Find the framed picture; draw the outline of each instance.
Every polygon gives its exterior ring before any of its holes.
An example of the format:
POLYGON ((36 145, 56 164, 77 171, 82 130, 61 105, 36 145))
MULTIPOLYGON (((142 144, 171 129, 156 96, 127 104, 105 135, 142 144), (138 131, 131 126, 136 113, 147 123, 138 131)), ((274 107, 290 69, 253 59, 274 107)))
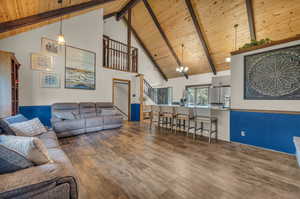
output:
POLYGON ((53 69, 53 57, 51 56, 39 53, 32 53, 31 56, 31 67, 33 70, 37 70, 52 71, 53 69))
POLYGON ((74 89, 78 89, 95 90, 96 72, 96 53, 90 51, 77 48, 69 46, 66 46, 65 54, 66 58, 65 59, 66 63, 65 72, 65 88, 74 89))
POLYGON ((64 46, 59 45, 57 41, 53 40, 43 37, 42 36, 41 43, 41 52, 44 52, 42 53, 54 56, 62 55, 64 48, 64 46))
POLYGON ((40 75, 40 87, 43 88, 59 88, 61 87, 60 82, 60 77, 57 73, 47 72, 41 72, 40 75))
POLYGON ((300 45, 299 45, 268 51, 256 54, 248 55, 244 57, 244 99, 251 100, 300 100, 300 45))

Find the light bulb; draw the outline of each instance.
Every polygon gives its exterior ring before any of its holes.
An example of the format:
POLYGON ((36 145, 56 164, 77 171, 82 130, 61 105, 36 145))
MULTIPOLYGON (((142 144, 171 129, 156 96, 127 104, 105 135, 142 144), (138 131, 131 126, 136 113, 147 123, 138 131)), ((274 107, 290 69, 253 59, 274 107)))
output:
POLYGON ((61 35, 58 35, 57 41, 59 45, 65 45, 66 42, 65 41, 64 35, 63 34, 59 34, 61 35))
POLYGON ((186 67, 184 68, 184 72, 186 72, 190 69, 187 67, 186 67))
POLYGON ((225 57, 225 61, 229 63, 230 61, 231 63, 231 57, 227 57, 226 59, 225 57))

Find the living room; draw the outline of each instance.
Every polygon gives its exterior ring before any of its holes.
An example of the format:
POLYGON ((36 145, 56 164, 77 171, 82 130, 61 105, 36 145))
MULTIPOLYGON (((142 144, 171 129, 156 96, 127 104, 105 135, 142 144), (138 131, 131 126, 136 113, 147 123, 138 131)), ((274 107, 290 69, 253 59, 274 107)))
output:
POLYGON ((300 191, 300 130, 300 46, 300 7, 297 0, 286 1, 256 0, 217 1, 203 0, 95 0, 91 1, 51 0, 40 2, 36 0, 15 1, 3 0, 0 7, 0 198, 73 198, 206 198, 298 198, 300 191))

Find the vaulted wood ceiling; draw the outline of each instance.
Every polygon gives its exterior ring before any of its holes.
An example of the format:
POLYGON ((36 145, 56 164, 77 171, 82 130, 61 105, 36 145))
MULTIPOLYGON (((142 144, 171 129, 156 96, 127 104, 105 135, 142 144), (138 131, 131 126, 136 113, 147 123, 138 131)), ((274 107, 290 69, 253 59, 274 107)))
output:
MULTIPOLYGON (((225 62, 225 58, 230 57, 230 52, 240 47, 245 43, 250 42, 250 33, 246 5, 246 0, 190 0, 204 36, 210 54, 217 71, 229 69, 229 63, 225 62), (234 25, 238 24, 236 35, 234 25)), ((210 72, 211 70, 203 47, 201 44, 187 6, 185 0, 148 0, 148 2, 177 56, 183 64, 190 68, 188 74, 196 74, 210 72), (184 60, 181 59, 181 44, 184 44, 184 60)), ((254 16, 254 23, 257 39, 269 38, 272 40, 279 40, 294 36, 300 33, 300 5, 299 0, 252 0, 254 16)), ((171 52, 142 1, 141 1, 132 8, 132 26, 163 72, 169 78, 180 76, 175 70, 178 65, 174 56, 171 52)), ((0 11, 0 23, 9 21, 60 8, 56 0, 1 0, 0 11)), ((116 0, 111 2, 82 11, 65 16, 69 17, 80 14, 99 8, 104 8, 104 14, 110 14, 118 11, 130 0, 116 0)), ((57 21, 59 19, 52 19, 43 22, 0 34, 0 38, 2 38, 16 34, 57 21)), ((68 6, 88 2, 88 0, 64 0, 64 6, 68 6)))

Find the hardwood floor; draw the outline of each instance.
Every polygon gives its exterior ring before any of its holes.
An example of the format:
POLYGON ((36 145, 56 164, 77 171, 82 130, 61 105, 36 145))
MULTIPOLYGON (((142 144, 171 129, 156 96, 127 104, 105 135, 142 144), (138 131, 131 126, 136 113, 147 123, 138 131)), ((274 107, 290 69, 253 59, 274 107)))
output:
POLYGON ((300 171, 293 156, 232 143, 219 142, 209 145, 205 139, 194 141, 183 134, 166 134, 165 130, 150 130, 145 123, 126 123, 122 129, 103 131, 60 140, 63 149, 70 158, 80 177, 82 198, 95 199, 182 199, 247 199, 251 198, 260 199, 293 199, 300 198, 300 171))

